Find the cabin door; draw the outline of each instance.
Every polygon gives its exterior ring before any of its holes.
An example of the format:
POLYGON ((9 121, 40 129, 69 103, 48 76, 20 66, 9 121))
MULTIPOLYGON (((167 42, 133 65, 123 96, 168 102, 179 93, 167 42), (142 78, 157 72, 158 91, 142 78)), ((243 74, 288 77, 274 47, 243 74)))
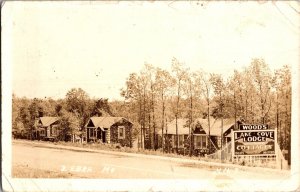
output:
POLYGON ((52 128, 48 127, 47 126, 46 130, 47 128, 46 137, 50 137, 50 129, 52 128))
POLYGON ((102 142, 105 143, 106 143, 106 131, 103 131, 102 134, 102 142))
POLYGON ((102 132, 103 131, 99 128, 97 128, 97 135, 96 133, 97 137, 97 140, 101 140, 102 132))

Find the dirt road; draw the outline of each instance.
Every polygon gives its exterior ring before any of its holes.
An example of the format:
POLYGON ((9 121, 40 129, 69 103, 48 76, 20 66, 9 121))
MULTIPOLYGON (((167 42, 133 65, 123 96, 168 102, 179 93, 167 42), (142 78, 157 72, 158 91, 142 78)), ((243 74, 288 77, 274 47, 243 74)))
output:
POLYGON ((278 173, 274 174, 265 172, 245 171, 237 169, 222 169, 212 166, 178 162, 141 157, 137 157, 114 154, 104 154, 100 152, 89 152, 52 148, 29 143, 15 142, 13 145, 13 177, 36 177, 40 178, 47 177, 82 178, 90 178, 131 179, 197 179, 206 180, 215 184, 219 182, 231 185, 240 185, 241 189, 249 187, 241 183, 246 180, 251 182, 251 179, 256 179, 274 180, 274 186, 277 180, 282 180, 289 176, 285 173, 278 173), (32 171, 42 172, 33 175, 32 171), (26 173, 31 171, 31 176, 26 173))

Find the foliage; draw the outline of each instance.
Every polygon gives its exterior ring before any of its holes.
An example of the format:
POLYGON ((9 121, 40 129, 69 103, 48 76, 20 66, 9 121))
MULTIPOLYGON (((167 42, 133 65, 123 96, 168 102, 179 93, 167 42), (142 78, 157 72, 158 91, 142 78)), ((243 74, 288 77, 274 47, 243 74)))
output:
MULTIPOLYGON (((172 66, 171 71, 151 66, 145 66, 140 73, 134 73, 129 76, 124 87, 121 92, 121 96, 123 96, 127 107, 123 109, 130 109, 130 114, 126 114, 140 123, 139 133, 143 138, 145 130, 153 131, 147 119, 154 112, 150 109, 155 109, 155 119, 150 120, 160 127, 155 132, 164 132, 164 127, 171 121, 177 118, 206 118, 210 128, 210 118, 233 118, 248 123, 267 123, 272 128, 278 128, 278 139, 282 149, 288 149, 290 145, 291 107, 291 73, 289 67, 285 66, 277 70, 273 73, 266 62, 262 59, 253 59, 249 65, 245 67, 240 71, 234 70, 232 75, 228 79, 224 79, 220 74, 209 74, 202 70, 190 72, 189 68, 184 68, 184 64, 174 57, 171 62, 172 66), (154 103, 151 101, 152 93, 156 98, 154 103), (148 76, 155 73, 155 79, 148 76)), ((160 148, 164 142, 156 141, 160 143, 160 148)))
POLYGON ((74 134, 77 135, 81 134, 80 133, 80 118, 76 115, 74 113, 68 112, 64 112, 66 113, 63 113, 60 119, 60 126, 61 132, 60 130, 59 140, 66 141, 71 139, 69 137, 74 134))
POLYGON ((271 71, 267 62, 262 59, 254 59, 240 71, 236 70, 226 79, 219 74, 210 74, 202 70, 192 71, 175 57, 171 61, 171 70, 162 69, 146 63, 140 72, 129 74, 124 86, 121 90, 121 95, 125 100, 111 102, 105 98, 91 99, 87 93, 80 88, 74 88, 68 91, 65 98, 55 100, 50 98, 36 99, 20 98, 13 94, 12 117, 12 125, 14 134, 23 131, 24 136, 30 139, 35 128, 34 123, 37 118, 43 116, 54 116, 62 118, 60 124, 64 132, 64 137, 82 129, 91 116, 121 116, 130 120, 134 125, 132 134, 134 140, 139 140, 142 148, 155 149, 161 148, 166 141, 157 138, 156 133, 165 134, 168 123, 175 119, 188 118, 190 123, 195 118, 206 118, 210 128, 210 118, 231 118, 249 123, 266 123, 272 128, 277 128, 280 148, 290 150, 291 120, 291 72, 290 67, 286 65, 275 71, 271 71))
POLYGON ((36 125, 38 117, 49 116, 59 117, 59 127, 60 131, 59 140, 70 140, 69 137, 73 134, 80 135, 86 122, 88 118, 95 115, 99 116, 103 116, 105 114, 112 116, 114 115, 110 106, 108 99, 104 98, 96 99, 90 99, 87 93, 83 90, 79 88, 77 89, 73 88, 67 92, 66 97, 62 99, 55 100, 51 98, 38 99, 20 98, 13 94, 12 107, 12 128, 13 136, 15 137, 33 139, 35 138, 36 125))

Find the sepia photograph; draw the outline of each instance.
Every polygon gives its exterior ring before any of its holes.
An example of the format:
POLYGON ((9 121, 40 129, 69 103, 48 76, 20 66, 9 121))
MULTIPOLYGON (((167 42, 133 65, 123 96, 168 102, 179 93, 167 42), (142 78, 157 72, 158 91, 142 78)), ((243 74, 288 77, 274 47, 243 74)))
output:
POLYGON ((300 191, 299 146, 299 119, 300 1, 151 1, 1 1, 1 105, 2 187, 4 191, 242 191, 300 191))

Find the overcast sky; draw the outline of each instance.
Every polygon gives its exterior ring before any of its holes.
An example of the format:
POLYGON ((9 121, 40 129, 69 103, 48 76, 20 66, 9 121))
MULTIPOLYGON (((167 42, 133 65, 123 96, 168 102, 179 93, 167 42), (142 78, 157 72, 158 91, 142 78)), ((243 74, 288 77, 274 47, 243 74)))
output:
POLYGON ((293 65, 299 65, 299 2, 270 2, 266 3, 248 2, 213 2, 209 3, 201 2, 122 2, 118 3, 98 2, 26 2, 17 1, 5 3, 3 11, 2 24, 3 36, 10 45, 4 45, 3 50, 11 53, 12 77, 12 90, 18 96, 35 97, 42 98, 46 97, 63 98, 69 89, 76 87, 82 87, 91 97, 115 99, 120 99, 120 89, 125 86, 125 82, 130 73, 140 71, 145 62, 150 63, 161 68, 170 69, 172 57, 175 57, 193 70, 203 69, 208 72, 222 73, 226 76, 231 75, 234 69, 240 69, 250 64, 252 58, 264 58, 273 70, 286 64, 293 65))

